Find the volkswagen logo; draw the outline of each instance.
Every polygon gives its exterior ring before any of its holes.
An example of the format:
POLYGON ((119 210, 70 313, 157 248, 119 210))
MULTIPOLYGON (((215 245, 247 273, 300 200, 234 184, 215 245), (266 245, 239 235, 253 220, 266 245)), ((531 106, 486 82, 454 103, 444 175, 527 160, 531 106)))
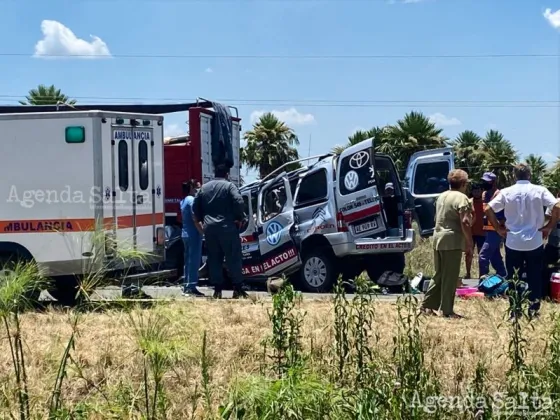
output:
POLYGON ((366 151, 360 151, 351 156, 349 163, 349 164, 352 169, 359 169, 361 168, 369 162, 369 153, 366 151))
POLYGON ((280 241, 283 227, 278 222, 274 221, 269 223, 266 229, 266 241, 272 246, 273 246, 277 245, 280 241))
POLYGON ((349 171, 345 176, 344 180, 344 184, 347 190, 349 191, 353 191, 358 186, 359 180, 357 172, 353 171, 349 171))

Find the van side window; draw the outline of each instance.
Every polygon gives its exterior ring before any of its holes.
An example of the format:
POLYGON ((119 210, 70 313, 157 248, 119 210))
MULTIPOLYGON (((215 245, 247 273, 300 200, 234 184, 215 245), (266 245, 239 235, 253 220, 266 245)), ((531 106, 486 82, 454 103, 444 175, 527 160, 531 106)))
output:
POLYGON ((267 221, 271 219, 282 212, 285 206, 287 200, 284 183, 281 179, 280 182, 268 188, 263 196, 262 211, 262 215, 263 221, 267 221))
POLYGON ((138 152, 139 158, 138 156, 139 172, 139 185, 142 190, 146 190, 149 185, 149 179, 148 156, 148 148, 147 144, 145 140, 141 140, 138 144, 138 152))
POLYGON ((118 145, 118 168, 119 174, 118 174, 120 190, 127 191, 129 186, 129 179, 128 156, 128 145, 125 140, 121 140, 118 145))
POLYGON ((328 190, 327 183, 327 174, 325 170, 321 170, 304 177, 301 182, 295 204, 297 206, 314 203, 327 199, 328 190))
POLYGON ((441 162, 420 163, 415 167, 414 178, 413 193, 419 195, 438 194, 450 189, 447 181, 447 177, 450 170, 449 163, 446 161, 439 161, 441 162))

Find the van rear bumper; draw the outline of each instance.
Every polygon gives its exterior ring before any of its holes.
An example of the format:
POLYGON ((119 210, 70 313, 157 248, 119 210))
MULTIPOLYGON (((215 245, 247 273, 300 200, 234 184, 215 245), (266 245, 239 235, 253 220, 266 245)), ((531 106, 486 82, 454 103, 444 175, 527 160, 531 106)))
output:
POLYGON ((415 231, 412 229, 407 229, 405 239, 392 237, 383 239, 363 238, 355 240, 354 242, 344 243, 333 245, 333 250, 336 256, 341 257, 349 255, 359 255, 385 253, 393 253, 397 252, 402 253, 411 251, 414 247, 415 241, 415 231))

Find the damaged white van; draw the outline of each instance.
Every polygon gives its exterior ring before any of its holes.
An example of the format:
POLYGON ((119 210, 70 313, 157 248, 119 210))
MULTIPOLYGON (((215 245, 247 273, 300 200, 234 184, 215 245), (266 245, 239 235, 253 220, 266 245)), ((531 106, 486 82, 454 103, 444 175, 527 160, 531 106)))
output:
MULTIPOLYGON (((316 162, 292 171, 284 170, 295 162, 284 165, 264 180, 244 186, 240 190, 244 199, 248 221, 242 228, 243 272, 247 280, 257 280, 284 274, 298 282, 304 290, 311 292, 329 292, 340 273, 349 279, 365 271, 373 281, 387 270, 403 272, 405 265, 405 254, 414 248, 415 232, 412 226, 412 210, 416 210, 416 219, 424 221, 421 230, 429 231, 428 215, 423 217, 423 205, 429 201, 433 202, 437 195, 421 193, 420 186, 416 191, 420 193, 413 197, 416 208, 407 205, 411 200, 399 177, 394 162, 389 156, 375 152, 373 140, 369 139, 352 146, 338 155, 328 155, 305 159, 300 161, 316 160, 316 162)), ((413 192, 416 185, 415 174, 420 172, 423 164, 436 162, 419 155, 410 159, 409 170, 413 192)), ((439 150, 439 159, 453 165, 453 160, 448 161, 448 155, 439 150)))

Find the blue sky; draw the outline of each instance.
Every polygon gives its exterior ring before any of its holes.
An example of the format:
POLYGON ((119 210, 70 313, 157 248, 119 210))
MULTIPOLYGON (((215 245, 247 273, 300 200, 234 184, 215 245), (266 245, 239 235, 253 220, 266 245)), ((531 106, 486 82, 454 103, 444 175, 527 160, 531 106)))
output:
MULTIPOLYGON (((0 103, 14 103, 37 84, 54 84, 81 103, 110 102, 162 102, 167 99, 190 100, 198 96, 216 100, 226 100, 239 108, 245 130, 251 127, 251 116, 263 111, 274 111, 295 129, 301 140, 300 154, 307 155, 311 135, 311 154, 323 153, 336 144, 344 143, 353 130, 392 123, 409 111, 418 110, 433 116, 450 138, 466 128, 483 134, 490 128, 500 129, 522 154, 537 153, 549 160, 560 153, 560 83, 559 57, 314 59, 196 58, 192 55, 298 56, 369 55, 448 55, 558 54, 560 50, 560 12, 560 0, 533 1, 477 0, 314 0, 194 1, 184 0, 134 1, 86 0, 37 2, 0 0, 2 20, 0 58, 0 103), (112 54, 111 59, 49 59, 32 57, 36 50, 60 54, 70 51, 112 54), (531 106, 519 101, 550 101, 547 108, 531 106), (184 56, 176 58, 157 58, 153 55, 184 56), (343 101, 355 101, 353 106, 344 106, 343 101), (127 58, 120 55, 141 55, 145 57, 127 58), (92 44, 91 34, 101 39, 92 44)), ((165 118, 169 134, 183 131, 185 115, 172 114, 165 118)))

